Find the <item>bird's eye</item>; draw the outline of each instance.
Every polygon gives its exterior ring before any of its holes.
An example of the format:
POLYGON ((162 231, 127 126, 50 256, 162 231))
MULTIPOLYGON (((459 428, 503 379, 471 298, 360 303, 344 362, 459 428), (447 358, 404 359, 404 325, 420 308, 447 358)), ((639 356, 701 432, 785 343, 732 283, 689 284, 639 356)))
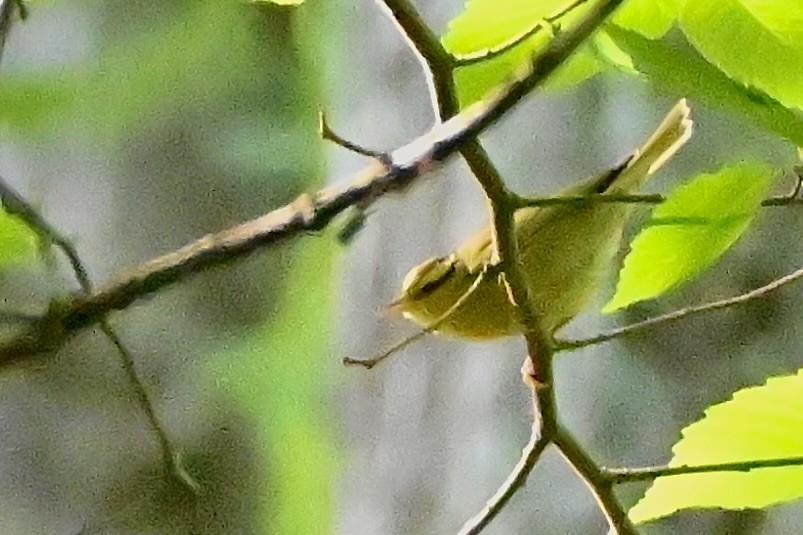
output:
POLYGON ((446 282, 455 270, 455 259, 452 257, 442 257, 428 260, 410 271, 403 283, 403 292, 410 298, 416 299, 429 294, 446 282))

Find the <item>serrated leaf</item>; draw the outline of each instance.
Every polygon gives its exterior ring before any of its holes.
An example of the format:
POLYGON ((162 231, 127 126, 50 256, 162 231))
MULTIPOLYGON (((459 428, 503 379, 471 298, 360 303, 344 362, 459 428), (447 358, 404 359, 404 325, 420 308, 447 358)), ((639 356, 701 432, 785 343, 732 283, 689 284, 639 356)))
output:
POLYGON ((39 248, 39 240, 35 233, 24 223, 16 217, 11 215, 0 209, 0 269, 28 261, 34 260, 37 256, 39 248))
POLYGON ((612 20, 614 24, 627 29, 632 30, 650 39, 656 39, 662 37, 672 26, 677 19, 680 8, 680 0, 628 0, 615 14, 612 20))
MULTIPOLYGON (((707 409, 704 418, 682 430, 682 439, 673 447, 673 456, 669 466, 690 466, 789 458, 803 456, 803 436, 800 432, 803 427, 803 369, 796 375, 769 379, 764 386, 747 388, 736 392, 731 400, 707 409)), ((715 507, 731 509, 761 508, 803 497, 803 465, 754 469, 748 472, 716 472, 680 475, 658 478, 644 496, 628 513, 634 522, 641 523, 663 517, 682 509, 715 507)))
POLYGON ((798 146, 803 146, 803 117, 768 96, 756 91, 749 91, 742 85, 733 81, 699 55, 697 51, 687 43, 669 39, 649 40, 631 31, 624 30, 615 26, 609 26, 605 32, 630 56, 636 69, 647 77, 653 86, 680 96, 685 96, 712 110, 724 110, 745 118, 753 124, 757 124, 791 141, 798 146))
POLYGON ((767 191, 773 171, 765 165, 757 163, 743 163, 724 168, 716 173, 699 175, 673 192, 664 203, 655 208, 647 226, 633 241, 630 252, 625 259, 615 294, 602 311, 608 313, 640 301, 656 297, 693 278, 713 263, 730 248, 748 227, 767 191))
MULTIPOLYGON (((464 12, 451 21, 442 41, 447 50, 459 58, 502 49, 541 22, 566 6, 565 0, 545 0, 537 3, 527 0, 469 0, 464 12)), ((527 61, 553 37, 547 27, 542 27, 532 35, 503 53, 456 69, 454 75, 460 106, 464 107, 481 98, 491 89, 509 79, 517 68, 527 61)), ((546 86, 554 90, 578 84, 599 72, 601 66, 594 54, 587 46, 582 46, 549 80, 546 86)), ((587 10, 587 6, 579 6, 558 21, 563 28, 571 25, 587 10)))
POLYGON ((732 78, 749 87, 758 88, 788 107, 803 108, 803 2, 787 0, 686 0, 680 15, 680 26, 691 42, 706 59, 732 78))

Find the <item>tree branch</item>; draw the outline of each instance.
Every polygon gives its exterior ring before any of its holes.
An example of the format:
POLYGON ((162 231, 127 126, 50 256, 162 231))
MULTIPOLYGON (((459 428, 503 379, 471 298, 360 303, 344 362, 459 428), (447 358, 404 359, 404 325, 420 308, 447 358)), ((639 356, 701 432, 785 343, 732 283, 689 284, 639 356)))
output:
POLYGON ((719 463, 704 465, 661 466, 630 468, 606 468, 601 471, 605 480, 614 485, 634 482, 647 481, 662 477, 692 474, 724 472, 747 472, 753 470, 765 468, 777 468, 803 465, 803 457, 790 457, 784 458, 719 463))
POLYGON ((306 232, 321 230, 347 208, 359 203, 368 203, 389 192, 401 189, 446 159, 512 108, 526 93, 538 85, 555 70, 622 0, 600 0, 579 24, 552 40, 512 82, 464 110, 448 121, 435 125, 429 132, 390 154, 391 165, 374 163, 358 174, 346 185, 324 190, 313 196, 303 195, 295 201, 260 218, 206 237, 144 264, 132 271, 110 281, 90 295, 73 297, 65 302, 56 302, 38 323, 16 337, 0 344, 0 363, 20 360, 29 355, 57 349, 74 333, 97 322, 108 312, 125 309, 133 303, 170 285, 212 267, 233 261, 264 247, 278 243, 306 232))
MULTIPOLYGON (((102 332, 113 344, 119 356, 122 367, 133 390, 140 408, 145 415, 150 428, 156 437, 159 445, 166 474, 174 479, 182 486, 196 495, 201 488, 181 465, 179 457, 171 443, 154 410, 146 389, 137 372, 132 354, 127 348, 104 315, 97 319, 102 332)), ((81 290, 81 296, 90 296, 92 291, 92 284, 87 271, 73 244, 51 224, 6 181, 0 176, 0 201, 4 210, 22 220, 28 228, 35 232, 42 242, 57 247, 68 260, 81 290)), ((27 324, 40 325, 39 317, 28 318, 27 324)))
MULTIPOLYGON (((479 534, 496 516, 523 485, 546 447, 553 439, 558 428, 552 362, 554 351, 551 338, 540 326, 538 314, 529 297, 529 285, 519 260, 518 245, 514 224, 514 215, 519 206, 519 197, 508 190, 500 174, 475 136, 466 141, 460 151, 486 195, 491 213, 491 226, 495 256, 490 263, 501 270, 510 299, 516 312, 527 343, 527 357, 523 368, 526 383, 531 387, 534 409, 534 422, 530 440, 513 471, 482 511, 464 525, 460 534, 479 534)), ((443 58, 448 54, 407 0, 383 0, 421 59, 431 80, 430 89, 441 121, 457 113, 457 100, 452 74, 454 63, 443 58)), ((620 1, 602 0, 592 5, 585 17, 573 28, 557 35, 533 61, 518 73, 514 80, 499 97, 500 106, 511 106, 545 79, 592 33, 618 5, 620 1)), ((605 509, 613 528, 628 523, 605 509)), ((494 116, 491 111, 485 119, 494 116)))
POLYGON ((475 535, 480 533, 502 510, 517 491, 524 486, 529 475, 539 460, 543 452, 550 442, 548 438, 544 436, 538 418, 533 422, 531 437, 518 462, 503 484, 477 515, 466 522, 459 532, 459 535, 475 535))
POLYGON ((589 338, 574 340, 560 340, 555 342, 557 351, 578 349, 606 342, 620 337, 649 329, 664 324, 687 318, 695 315, 728 308, 732 306, 743 304, 763 297, 772 292, 803 277, 803 267, 789 274, 773 281, 763 286, 737 296, 690 307, 683 308, 672 312, 619 328, 589 338))
MULTIPOLYGON (((647 204, 651 205, 660 204, 666 201, 666 196, 659 194, 603 194, 595 193, 584 195, 567 195, 528 197, 522 195, 516 202, 519 207, 553 206, 567 204, 610 203, 641 204, 647 204)), ((779 207, 803 204, 803 198, 796 196, 783 195, 766 198, 760 204, 764 207, 779 207)))
POLYGON ((537 22, 526 30, 495 47, 474 52, 470 54, 454 56, 454 62, 458 68, 490 60, 507 52, 541 31, 547 29, 551 30, 553 34, 557 33, 557 29, 554 24, 561 18, 589 0, 573 0, 558 10, 553 14, 545 17, 537 22))
POLYGON ((613 490, 613 484, 568 431, 564 429, 559 429, 555 437, 555 444, 566 459, 587 485, 598 502, 600 509, 604 512, 613 533, 617 535, 638 535, 637 531, 615 494, 613 490))
POLYGON ((14 8, 17 4, 17 0, 0 0, 0 58, 1 60, 5 47, 5 45, 11 26, 14 8))
MULTIPOLYGON (((534 413, 534 419, 530 439, 514 469, 481 511, 465 523, 458 535, 475 535, 484 530, 523 486, 548 445, 553 442, 558 429, 558 416, 554 388, 552 361, 552 354, 548 354, 540 371, 545 375, 536 380, 533 375, 532 359, 527 355, 522 371, 524 380, 531 390, 534 413)), ((542 348, 531 347, 528 338, 528 354, 542 354, 549 351, 549 347, 542 348)))
MULTIPOLYGON (((145 414, 150 428, 157 438, 159 444, 166 473, 177 481, 180 485, 196 494, 200 488, 193 478, 183 469, 180 460, 159 421, 144 385, 138 375, 132 355, 115 331, 103 313, 98 316, 96 320, 105 336, 112 342, 116 349, 126 376, 133 389, 140 407, 145 414)), ((85 298, 92 294, 92 284, 87 271, 74 245, 22 197, 13 187, 0 176, 0 200, 3 210, 19 218, 34 232, 43 243, 57 247, 67 258, 81 290, 81 296, 85 298)), ((6 38, 10 28, 14 5, 16 5, 23 19, 28 15, 22 0, 0 0, 0 60, 4 51, 6 38)), ((56 332, 38 318, 32 322, 33 327, 22 336, 30 341, 30 334, 45 325, 45 332, 38 332, 45 338, 56 332)))
POLYGON ((427 81, 434 108, 437 112, 440 120, 444 121, 456 115, 460 109, 452 76, 452 71, 456 66, 454 58, 442 45, 438 37, 424 22, 422 18, 413 5, 407 0, 379 0, 379 4, 385 7, 389 15, 399 28, 401 35, 405 37, 410 47, 416 54, 421 62, 427 81))
MULTIPOLYGON (((527 196, 517 196, 515 200, 519 208, 568 204, 607 203, 652 204, 661 204, 668 199, 662 194, 619 194, 593 193, 584 195, 527 196)), ((803 165, 797 164, 793 169, 791 173, 794 178, 794 185, 788 193, 764 199, 760 204, 764 207, 777 207, 803 204, 801 193, 803 189, 803 165)))

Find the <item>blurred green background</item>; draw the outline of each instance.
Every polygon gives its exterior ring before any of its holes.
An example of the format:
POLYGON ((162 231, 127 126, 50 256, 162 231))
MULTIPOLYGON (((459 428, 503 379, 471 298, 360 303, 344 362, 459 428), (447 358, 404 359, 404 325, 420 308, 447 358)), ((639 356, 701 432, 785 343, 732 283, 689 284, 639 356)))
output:
MULTIPOLYGON (((523 345, 517 340, 470 345, 433 337, 411 348, 389 365, 370 372, 340 367, 341 356, 371 357, 413 330, 400 319, 382 315, 407 270, 424 258, 446 253, 485 221, 483 197, 462 163, 456 161, 404 194, 383 199, 351 246, 338 246, 330 230, 202 274, 111 318, 131 351, 166 429, 206 492, 193 500, 164 478, 157 442, 150 434, 110 343, 100 333, 84 332, 58 353, 0 373, 0 534, 452 533, 482 506, 516 461, 530 428, 529 396, 518 380, 523 345)), ((308 0, 301 9, 228 1, 174 0, 170 2, 58 0, 32 3, 30 21, 14 25, 0 71, 0 173, 74 241, 97 281, 216 230, 256 217, 308 190, 341 180, 367 162, 321 142, 316 133, 319 108, 339 133, 378 150, 391 150, 427 130, 433 119, 421 67, 377 2, 308 0)), ((562 357, 557 363, 559 399, 565 419, 599 461, 611 465, 664 463, 681 428, 736 389, 799 368, 801 308, 791 289, 754 304, 562 357)), ((652 91, 641 81, 609 73, 567 93, 531 96, 483 138, 509 183, 522 192, 542 194, 609 166, 638 144, 678 96, 652 91)), ((765 210, 751 233, 708 274, 672 295, 611 318, 588 313, 568 333, 578 336, 682 306, 745 291, 794 269, 803 249, 794 232, 803 216, 793 208, 765 210)), ((603 534, 604 522, 583 486, 556 456, 548 454, 527 485, 487 533, 603 534)), ((691 144, 650 187, 663 192, 684 177, 748 155, 778 163, 793 161, 790 147, 765 133, 712 110, 694 109, 699 127, 691 144)), ((793 504, 762 513, 685 513, 645 528, 645 533, 789 533, 801 518, 800 506, 793 504)), ((75 285, 64 266, 22 264, 0 271, 4 304, 11 311, 37 311, 75 285)), ((418 2, 437 32, 462 8, 459 1, 418 2)), ((626 487, 621 495, 630 505, 643 487, 626 487)))

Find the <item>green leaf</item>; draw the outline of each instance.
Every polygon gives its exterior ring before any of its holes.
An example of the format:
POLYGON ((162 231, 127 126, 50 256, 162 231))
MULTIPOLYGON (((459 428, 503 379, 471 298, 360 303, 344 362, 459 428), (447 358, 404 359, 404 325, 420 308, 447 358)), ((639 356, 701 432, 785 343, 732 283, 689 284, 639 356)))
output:
POLYGON ((680 8, 680 0, 629 0, 617 11, 612 20, 619 26, 636 32, 650 39, 660 38, 669 30, 677 19, 680 8))
POLYGON ((288 269, 282 292, 276 303, 277 314, 272 322, 254 336, 242 337, 239 343, 230 345, 210 362, 207 371, 210 379, 234 398, 256 434, 258 444, 256 465, 267 472, 263 476, 269 482, 259 489, 257 511, 262 511, 262 533, 289 533, 322 534, 331 532, 334 507, 333 484, 339 459, 329 424, 326 420, 326 392, 333 378, 327 362, 331 363, 332 289, 332 265, 335 249, 332 240, 306 241, 294 249, 288 269))
POLYGON ((602 61, 608 65, 624 71, 630 74, 637 74, 638 72, 634 66, 632 58, 623 50, 619 46, 610 36, 607 32, 601 30, 593 39, 593 44, 597 57, 602 61))
POLYGON ((0 210, 0 268, 4 268, 36 259, 38 255, 39 245, 39 241, 37 235, 23 222, 15 216, 11 215, 4 211, 0 210))
POLYGON ((0 81, 0 126, 8 127, 11 132, 21 132, 25 134, 45 131, 51 134, 57 119, 67 111, 77 102, 80 85, 77 76, 59 73, 58 75, 38 75, 4 76, 0 81))
POLYGON ((259 61, 258 50, 253 43, 248 11, 232 2, 191 2, 184 5, 186 12, 181 23, 172 24, 166 28, 156 26, 131 38, 121 39, 102 51, 87 80, 80 101, 81 126, 87 127, 102 140, 112 140, 118 135, 128 136, 133 128, 189 112, 200 113, 228 97, 232 87, 246 87, 253 82, 254 73, 266 67, 259 61))
POLYGON ((615 295, 602 311, 607 313, 623 308, 633 303, 659 296, 699 274, 730 248, 748 227, 767 191, 773 171, 761 163, 743 163, 724 168, 716 173, 700 175, 671 194, 664 203, 656 207, 646 228, 634 239, 621 271, 615 295))
MULTIPOLYGON (((511 43, 566 6, 565 0, 545 0, 537 3, 527 0, 472 0, 467 3, 465 11, 449 23, 448 31, 441 40, 446 49, 458 58, 477 55, 507 48, 511 43)), ((460 106, 464 107, 483 97, 490 89, 509 79, 517 68, 527 61, 553 37, 546 24, 529 37, 500 54, 456 69, 454 75, 460 106)), ((592 50, 585 46, 579 49, 549 80, 547 87, 554 90, 578 84, 599 72, 600 66, 592 50)), ((570 26, 587 10, 587 6, 579 6, 560 19, 559 24, 564 27, 570 26)))
POLYGON ((708 109, 727 111, 778 134, 799 146, 803 146, 803 117, 757 90, 749 91, 742 85, 733 81, 699 55, 688 43, 675 39, 649 40, 636 33, 610 25, 606 32, 626 54, 630 56, 636 69, 647 77, 654 87, 693 99, 708 109))
POLYGON ((278 5, 283 6, 297 6, 302 4, 305 0, 250 0, 254 3, 269 3, 278 5))
MULTIPOLYGON (((669 466, 694 466, 723 463, 790 458, 803 456, 803 437, 800 432, 803 427, 803 369, 796 375, 769 379, 764 386, 747 388, 736 392, 731 400, 707 409, 704 418, 683 430, 681 439, 673 448, 673 456, 669 466)), ((641 523, 669 515, 681 509, 718 507, 730 509, 761 508, 803 497, 803 465, 754 469, 748 472, 715 472, 681 475, 658 478, 643 498, 628 513, 634 522, 641 523)))
POLYGON ((788 0, 686 0, 680 15, 680 26, 691 42, 709 62, 715 65, 730 77, 747 86, 757 88, 789 107, 803 108, 803 2, 788 0))
MULTIPOLYGON (((492 49, 529 30, 536 24, 565 6, 565 0, 545 0, 538 2, 527 0, 469 0, 464 11, 449 23, 447 33, 443 36, 442 41, 449 51, 457 55, 467 55, 486 49, 492 49)), ((538 32, 546 40, 543 32, 538 32)))

